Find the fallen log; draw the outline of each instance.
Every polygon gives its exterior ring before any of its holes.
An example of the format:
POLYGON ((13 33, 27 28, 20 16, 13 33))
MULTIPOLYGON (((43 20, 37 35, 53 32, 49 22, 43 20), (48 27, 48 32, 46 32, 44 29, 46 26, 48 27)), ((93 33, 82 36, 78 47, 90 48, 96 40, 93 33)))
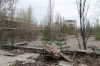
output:
POLYGON ((77 51, 76 51, 73 56, 72 61, 73 62, 77 51))

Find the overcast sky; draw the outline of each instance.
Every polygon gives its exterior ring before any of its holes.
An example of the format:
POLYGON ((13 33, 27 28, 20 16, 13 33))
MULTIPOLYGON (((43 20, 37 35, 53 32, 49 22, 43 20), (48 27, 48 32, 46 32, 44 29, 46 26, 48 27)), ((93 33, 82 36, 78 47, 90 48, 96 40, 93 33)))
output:
MULTIPOLYGON (((55 14, 60 13, 65 19, 66 20, 78 20, 78 14, 77 9, 76 0, 55 0, 54 11, 54 15, 57 15, 55 14)), ((17 4, 17 7, 18 9, 23 8, 27 9, 29 5, 30 6, 31 5, 33 9, 34 16, 39 20, 43 18, 47 12, 48 0, 19 0, 17 4)), ((96 0, 90 0, 90 8, 88 12, 88 18, 90 19, 94 12, 94 5, 96 2, 96 0)))

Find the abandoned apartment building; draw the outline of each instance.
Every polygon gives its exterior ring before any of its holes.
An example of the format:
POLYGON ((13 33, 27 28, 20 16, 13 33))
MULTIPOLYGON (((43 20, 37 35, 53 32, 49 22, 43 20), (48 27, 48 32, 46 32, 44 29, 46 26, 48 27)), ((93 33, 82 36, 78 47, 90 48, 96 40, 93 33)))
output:
POLYGON ((65 24, 69 27, 71 24, 74 28, 76 24, 76 20, 64 20, 64 24, 65 24))
POLYGON ((70 35, 73 34, 75 34, 74 28, 76 27, 76 20, 64 20, 63 24, 65 24, 67 28, 66 29, 67 32, 66 33, 70 35))

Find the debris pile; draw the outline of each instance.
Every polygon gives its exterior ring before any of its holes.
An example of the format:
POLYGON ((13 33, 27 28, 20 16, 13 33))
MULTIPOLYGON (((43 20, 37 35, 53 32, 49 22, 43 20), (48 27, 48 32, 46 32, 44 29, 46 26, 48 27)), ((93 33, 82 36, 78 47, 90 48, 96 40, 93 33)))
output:
POLYGON ((91 54, 91 56, 85 55, 76 55, 75 60, 74 58, 75 66, 79 66, 80 64, 84 64, 86 66, 100 66, 100 56, 95 56, 97 55, 92 56, 91 54))
POLYGON ((16 49, 12 50, 9 52, 12 53, 16 55, 24 54, 26 52, 24 50, 16 49))
POLYGON ((18 55, 26 53, 36 53, 32 50, 22 49, 14 49, 9 52, 12 53, 16 55, 18 55))
POLYGON ((47 63, 35 62, 36 63, 30 62, 25 63, 24 61, 15 61, 15 63, 9 66, 51 66, 51 64, 47 63))
POLYGON ((73 65, 76 66, 100 66, 100 55, 98 55, 94 53, 92 53, 94 52, 89 50, 88 52, 88 50, 84 50, 83 52, 83 50, 79 50, 75 52, 74 53, 73 55, 67 54, 66 55, 63 53, 59 51, 58 53, 57 50, 54 50, 56 49, 46 44, 44 48, 44 51, 42 53, 41 55, 40 53, 40 57, 43 53, 44 58, 45 57, 44 53, 46 53, 52 57, 52 58, 59 60, 57 61, 61 60, 59 58, 60 56, 66 60, 67 62, 74 63, 73 65), (82 53, 78 55, 78 54, 75 53, 82 53), (55 55, 56 54, 58 55, 55 55), (86 56, 86 54, 87 54, 87 55, 86 56), (58 58, 59 59, 57 59, 57 58, 58 58))
MULTIPOLYGON (((53 64, 54 63, 58 63, 56 62, 54 61, 58 61, 59 61, 63 59, 63 61, 67 60, 65 61, 68 62, 72 64, 74 65, 72 66, 100 66, 100 54, 93 51, 88 50, 84 50, 70 51, 65 51, 66 53, 63 52, 59 50, 54 48, 54 47, 51 46, 46 44, 43 49, 43 50, 36 60, 37 61, 36 63, 30 62, 24 63, 26 62, 20 61, 16 61, 14 65, 15 66, 52 66, 52 61, 49 59, 49 63, 45 62, 47 63, 44 62, 47 61, 46 58, 52 58, 50 59, 54 60, 53 64), (37 62, 40 61, 43 63, 41 63, 37 62)), ((11 50, 10 52, 16 55, 27 53, 34 53, 34 52, 33 48, 32 50, 22 49, 13 49, 15 50, 11 50)), ((99 50, 98 51, 99 53, 99 50)))

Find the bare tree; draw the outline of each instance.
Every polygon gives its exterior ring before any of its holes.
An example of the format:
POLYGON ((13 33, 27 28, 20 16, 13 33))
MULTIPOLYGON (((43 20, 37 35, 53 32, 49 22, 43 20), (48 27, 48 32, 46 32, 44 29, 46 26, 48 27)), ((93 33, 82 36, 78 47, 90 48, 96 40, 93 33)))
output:
POLYGON ((14 26, 14 21, 13 20, 15 16, 16 4, 15 4, 17 1, 18 0, 13 0, 11 1, 10 1, 9 5, 12 4, 13 4, 9 9, 9 13, 10 12, 8 16, 9 18, 10 16, 10 23, 11 27, 10 25, 11 37, 11 39, 12 49, 14 45, 14 41, 15 37, 14 35, 15 31, 14 26))
POLYGON ((84 50, 88 49, 86 47, 87 38, 86 40, 86 30, 85 32, 86 29, 85 28, 87 20, 87 15, 89 7, 89 2, 86 0, 76 0, 78 13, 79 13, 80 23, 80 29, 82 41, 84 49, 84 50))
POLYGON ((32 36, 31 32, 33 32, 31 30, 33 29, 31 27, 33 18, 33 14, 32 11, 33 13, 32 8, 30 5, 29 8, 27 10, 27 20, 29 21, 28 24, 29 25, 28 28, 29 30, 27 36, 29 40, 32 36))
POLYGON ((57 12, 56 20, 55 18, 56 21, 55 26, 55 30, 56 30, 55 34, 59 34, 60 33, 60 29, 62 26, 62 21, 63 23, 62 17, 59 12, 58 14, 57 12))
POLYGON ((26 11, 24 9, 21 9, 17 12, 17 17, 16 17, 17 18, 19 23, 18 23, 18 31, 17 31, 17 36, 18 36, 17 38, 20 39, 24 38, 24 35, 26 35, 26 31, 28 30, 26 28, 28 28, 26 27, 26 24, 23 23, 26 23, 26 11), (24 28, 27 30, 24 30, 24 28), (25 31, 25 32, 22 32, 25 31), (25 26, 25 27, 24 27, 25 26))
MULTIPOLYGON (((6 36, 5 38, 5 34, 7 34, 5 30, 4 32, 5 24, 4 26, 4 22, 7 18, 8 16, 9 18, 8 13, 10 12, 10 8, 15 4, 16 0, 0 0, 0 23, 1 21, 0 26, 1 26, 0 35, 0 43, 2 47, 3 42, 4 40, 4 44, 5 42, 7 38, 6 36), (3 39, 3 38, 4 38, 5 39, 3 39)), ((7 25, 7 24, 6 23, 6 25, 7 25)))
POLYGON ((53 21, 53 14, 54 4, 55 0, 48 0, 48 10, 47 14, 48 18, 48 24, 49 28, 50 28, 53 21))
POLYGON ((75 34, 78 41, 79 49, 81 49, 81 44, 80 39, 78 35, 78 29, 76 25, 75 27, 75 34))
POLYGON ((37 24, 37 20, 35 16, 34 18, 32 7, 30 5, 27 10, 23 9, 20 9, 20 10, 17 15, 17 19, 18 18, 22 21, 19 21, 20 25, 19 23, 19 32, 18 30, 19 39, 23 39, 26 40, 24 39, 29 40, 33 39, 33 37, 36 37, 36 32, 37 24))
POLYGON ((54 9, 54 2, 55 0, 48 0, 48 9, 47 9, 47 15, 46 15, 47 17, 45 17, 44 21, 46 21, 47 22, 47 26, 45 28, 43 33, 43 39, 45 39, 47 41, 43 43, 46 44, 46 43, 51 44, 53 40, 53 35, 52 34, 53 33, 52 30, 51 30, 52 28, 51 28, 53 23, 53 9, 54 9), (49 41, 50 43, 48 43, 49 41), (51 40, 52 40, 52 41, 51 40), (51 41, 51 42, 50 42, 51 41))

